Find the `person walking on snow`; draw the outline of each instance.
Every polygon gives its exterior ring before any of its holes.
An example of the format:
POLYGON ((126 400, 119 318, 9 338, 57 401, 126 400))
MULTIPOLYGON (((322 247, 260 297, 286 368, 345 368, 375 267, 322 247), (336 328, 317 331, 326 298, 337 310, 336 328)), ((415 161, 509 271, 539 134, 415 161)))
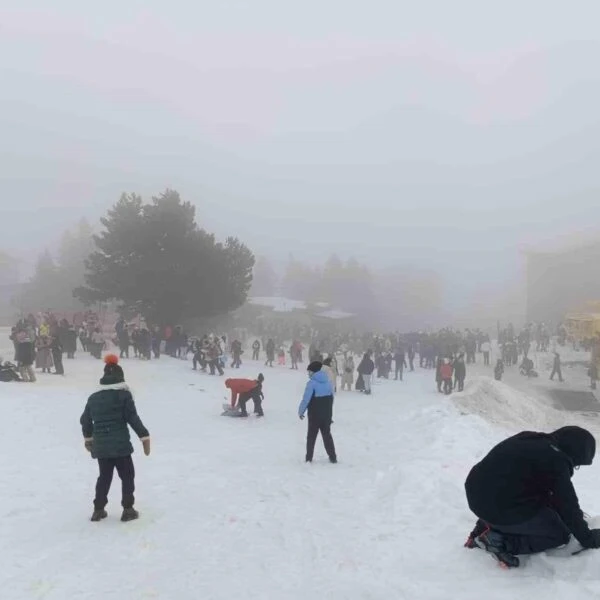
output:
POLYGON ((242 365, 241 356, 243 354, 242 345, 240 341, 236 339, 232 342, 231 347, 231 352, 233 357, 233 361, 231 367, 239 369, 242 365))
POLYGON ((261 345, 259 340, 255 340, 252 346, 253 353, 252 360, 256 360, 255 361, 259 360, 259 356, 261 345))
POLYGON ((561 365, 561 360, 559 352, 555 352, 554 355, 553 368, 552 372, 550 376, 550 380, 553 380, 554 376, 557 374, 561 383, 564 381, 562 376, 561 365))
POLYGON ((145 455, 150 455, 150 435, 137 413, 133 397, 125 382, 124 373, 118 362, 118 356, 110 354, 105 357, 104 375, 100 381, 101 389, 90 396, 80 420, 86 449, 91 453, 92 458, 97 459, 99 467, 99 477, 97 481, 93 513, 90 521, 97 522, 107 517, 106 506, 115 467, 122 482, 122 504, 123 510, 121 518, 123 522, 137 519, 140 515, 134 508, 135 472, 132 458, 133 448, 130 440, 129 425, 142 441, 145 455))
POLYGON ((371 357, 371 353, 369 350, 364 356, 361 362, 358 367, 357 371, 361 377, 364 388, 364 393, 370 396, 371 392, 372 375, 375 369, 375 365, 371 357))
POLYGON ((464 546, 468 548, 481 548, 492 554, 505 567, 519 567, 518 556, 538 553, 567 544, 571 535, 585 548, 600 548, 600 529, 590 529, 582 511, 571 480, 575 471, 579 466, 592 464, 596 449, 596 440, 588 430, 574 426, 566 426, 549 434, 525 431, 505 440, 493 448, 483 460, 473 467, 465 482, 465 490, 470 509, 479 518, 464 546))
POLYGON ((326 373, 322 371, 322 363, 314 361, 307 368, 309 379, 306 385, 303 397, 298 409, 298 417, 303 420, 308 411, 308 423, 305 462, 312 462, 314 454, 314 449, 317 437, 320 431, 325 448, 331 463, 337 463, 337 457, 334 443, 331 433, 333 398, 333 389, 326 373))

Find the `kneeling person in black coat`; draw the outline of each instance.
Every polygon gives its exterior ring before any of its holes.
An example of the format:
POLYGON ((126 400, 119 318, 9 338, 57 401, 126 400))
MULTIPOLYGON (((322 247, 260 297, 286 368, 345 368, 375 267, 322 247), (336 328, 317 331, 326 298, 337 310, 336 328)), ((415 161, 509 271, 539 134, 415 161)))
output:
POLYGON ((591 465, 595 454, 596 442, 591 433, 579 427, 568 426, 549 434, 530 432, 522 432, 498 444, 468 475, 465 486, 469 508, 480 518, 465 545, 469 548, 480 547, 492 553, 504 565, 514 567, 520 565, 516 555, 538 553, 567 544, 572 534, 584 548, 600 548, 600 529, 590 530, 579 505, 579 501, 571 480, 575 469, 582 465, 591 465))
POLYGON ((132 395, 124 381, 124 374, 115 355, 108 355, 105 359, 104 377, 100 381, 101 389, 90 396, 80 420, 86 448, 99 463, 99 477, 97 481, 92 521, 99 521, 107 517, 105 509, 115 467, 122 482, 122 521, 130 521, 138 518, 139 514, 134 508, 134 484, 135 472, 132 458, 133 448, 130 440, 129 425, 142 441, 145 454, 150 455, 150 440, 149 433, 138 416, 132 395))

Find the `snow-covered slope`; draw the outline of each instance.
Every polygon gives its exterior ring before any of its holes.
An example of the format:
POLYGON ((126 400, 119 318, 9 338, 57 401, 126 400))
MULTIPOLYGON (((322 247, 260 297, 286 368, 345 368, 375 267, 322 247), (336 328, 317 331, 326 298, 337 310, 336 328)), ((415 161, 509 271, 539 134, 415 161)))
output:
MULTIPOLYGON (((494 425, 471 412, 494 396, 479 382, 455 403, 435 393, 431 372, 408 373, 404 383, 378 382, 371 398, 348 392, 336 397, 333 431, 341 463, 330 466, 318 441, 316 463, 303 464, 306 424, 297 419, 296 407, 307 376, 284 369, 265 370, 265 419, 231 419, 219 416, 225 393, 223 379, 192 372, 190 363, 165 358, 149 363, 125 361, 123 365, 141 416, 153 436, 152 456, 146 458, 136 446, 137 505, 143 516, 138 523, 120 524, 118 478, 113 485, 107 522, 89 523, 97 467, 84 450, 78 420, 88 394, 95 389, 103 364, 80 355, 75 361, 66 361, 67 377, 43 376, 36 385, 0 384, 0 497, 1 535, 0 597, 9 600, 108 600, 303 599, 439 599, 588 598, 600 595, 600 553, 591 552, 575 558, 535 557, 519 570, 504 573, 484 552, 463 550, 462 543, 474 523, 464 500, 463 483, 470 467, 496 442, 531 419, 534 428, 548 422, 537 405, 510 424, 504 416, 494 425)), ((600 515, 600 469, 594 465, 575 474, 584 510, 600 515)), ((234 375, 254 376, 263 365, 249 364, 234 375)), ((559 413, 565 422, 571 422, 569 413, 559 413)))

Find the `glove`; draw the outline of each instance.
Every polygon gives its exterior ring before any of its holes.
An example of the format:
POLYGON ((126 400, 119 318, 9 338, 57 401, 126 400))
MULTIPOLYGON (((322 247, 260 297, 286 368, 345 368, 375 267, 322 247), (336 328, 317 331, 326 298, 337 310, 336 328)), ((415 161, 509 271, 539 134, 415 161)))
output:
POLYGON ((91 438, 84 440, 84 445, 86 450, 91 453, 92 451, 93 439, 91 438))
POLYGON ((303 415, 299 415, 299 419, 302 420, 304 420, 305 416, 303 415))
POLYGON ((146 456, 149 456, 151 451, 150 444, 150 438, 148 437, 142 439, 143 449, 146 456))

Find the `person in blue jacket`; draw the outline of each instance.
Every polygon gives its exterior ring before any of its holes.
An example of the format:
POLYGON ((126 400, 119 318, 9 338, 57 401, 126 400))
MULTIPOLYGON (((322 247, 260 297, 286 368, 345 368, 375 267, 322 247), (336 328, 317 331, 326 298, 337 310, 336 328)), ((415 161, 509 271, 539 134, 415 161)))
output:
POLYGON ((299 406, 298 413, 300 420, 304 419, 305 413, 308 412, 308 422, 306 456, 306 462, 313 462, 314 449, 317 437, 320 431, 325 448, 331 463, 337 463, 337 457, 334 443, 331 433, 333 398, 334 393, 331 382, 326 373, 321 370, 322 362, 314 361, 309 364, 308 369, 309 377, 302 400, 299 406))

